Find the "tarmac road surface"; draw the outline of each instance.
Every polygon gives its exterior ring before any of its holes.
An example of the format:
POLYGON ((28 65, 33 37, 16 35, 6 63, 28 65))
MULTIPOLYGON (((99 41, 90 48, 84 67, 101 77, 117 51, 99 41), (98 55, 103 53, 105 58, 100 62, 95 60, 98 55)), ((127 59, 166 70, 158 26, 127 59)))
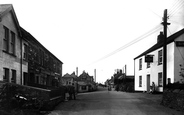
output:
POLYGON ((48 115, 184 115, 184 112, 174 110, 160 105, 161 99, 162 98, 161 94, 154 95, 145 93, 131 93, 112 91, 108 91, 107 88, 103 88, 99 87, 99 90, 95 92, 81 93, 77 95, 77 100, 73 100, 65 102, 60 103, 55 109, 56 110, 51 111, 48 115))

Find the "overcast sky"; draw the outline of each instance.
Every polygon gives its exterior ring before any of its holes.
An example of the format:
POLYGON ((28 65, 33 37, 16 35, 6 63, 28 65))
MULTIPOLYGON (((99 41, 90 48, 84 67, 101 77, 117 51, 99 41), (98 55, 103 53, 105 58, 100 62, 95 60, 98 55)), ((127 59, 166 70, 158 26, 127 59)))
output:
POLYGON ((31 34, 50 51, 63 62, 63 74, 67 73, 71 74, 78 66, 80 75, 84 69, 87 72, 91 75, 94 75, 94 69, 97 69, 97 82, 103 82, 112 76, 115 69, 122 69, 126 63, 127 66, 127 75, 134 75, 134 58, 156 43, 157 35, 163 30, 161 25, 164 9, 168 9, 169 20, 171 24, 169 27, 168 35, 172 34, 176 31, 184 27, 184 21, 180 21, 184 15, 184 5, 183 0, 28 0, 1 0, 1 4, 13 4, 14 9, 20 25, 31 34), (132 41, 147 33, 148 32, 153 34, 145 38, 134 44, 132 41), (131 42, 133 44, 125 49, 122 47, 131 42), (111 53, 115 51, 118 53, 111 53))

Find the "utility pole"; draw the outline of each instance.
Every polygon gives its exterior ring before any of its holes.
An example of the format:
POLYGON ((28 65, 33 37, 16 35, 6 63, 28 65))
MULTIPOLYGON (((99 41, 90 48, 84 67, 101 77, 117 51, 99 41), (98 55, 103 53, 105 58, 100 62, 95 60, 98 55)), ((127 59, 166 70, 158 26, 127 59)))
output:
POLYGON ((167 76, 167 25, 170 25, 170 23, 167 23, 168 16, 167 15, 167 9, 165 9, 164 12, 163 22, 162 22, 164 29, 164 38, 163 53, 163 90, 166 86, 167 76))

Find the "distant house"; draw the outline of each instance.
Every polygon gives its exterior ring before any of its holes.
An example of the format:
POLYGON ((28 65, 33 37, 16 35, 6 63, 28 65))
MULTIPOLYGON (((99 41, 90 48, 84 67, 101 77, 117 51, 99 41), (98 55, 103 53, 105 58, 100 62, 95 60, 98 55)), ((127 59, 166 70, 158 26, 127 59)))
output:
POLYGON ((74 87, 75 82, 77 78, 78 77, 74 74, 71 74, 71 75, 67 73, 67 74, 64 75, 61 79, 61 84, 64 85, 73 85, 74 87))
POLYGON ((84 71, 83 72, 80 76, 79 76, 77 80, 78 86, 78 91, 81 92, 93 91, 97 89, 96 83, 94 81, 93 76, 91 76, 87 73, 84 71))
MULTIPOLYGON (((149 91, 151 86, 152 82, 154 82, 156 86, 156 90, 159 92, 162 92, 163 90, 163 37, 162 39, 163 34, 162 31, 158 37, 157 42, 157 43, 147 50, 138 56, 134 58, 135 68, 135 84, 134 84, 136 92, 137 91, 149 91), (150 62, 144 62, 148 60, 150 60, 150 62)), ((182 78, 181 73, 183 73, 182 68, 184 68, 184 29, 181 30, 172 35, 167 38, 167 79, 166 83, 168 84, 169 83, 180 82, 183 80, 183 76, 182 78)))
POLYGON ((26 51, 25 46, 27 46, 27 41, 22 35, 21 29, 17 18, 13 7, 11 4, 0 4, 0 80, 2 81, 14 83, 19 84, 24 84, 24 78, 27 76, 28 72, 28 61, 24 58, 24 54, 27 54, 27 49, 26 51))

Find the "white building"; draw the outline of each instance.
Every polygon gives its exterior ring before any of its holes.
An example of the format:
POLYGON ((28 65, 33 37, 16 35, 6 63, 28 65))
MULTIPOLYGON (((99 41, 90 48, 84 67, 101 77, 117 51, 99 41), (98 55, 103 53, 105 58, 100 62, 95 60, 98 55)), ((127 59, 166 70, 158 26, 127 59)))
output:
MULTIPOLYGON (((163 41, 158 35, 157 43, 149 49, 141 54, 135 58, 134 59, 134 68, 135 80, 134 84, 135 88, 135 91, 149 91, 152 83, 153 82, 155 83, 156 89, 157 91, 162 92, 163 90, 163 45, 163 41), (145 62, 145 56, 147 55, 151 55, 154 62, 150 63, 145 62)), ((172 35, 167 38, 167 79, 166 84, 168 84, 168 81, 172 83, 176 82, 180 82, 183 80, 184 80, 182 76, 180 74, 182 66, 183 68, 184 66, 184 29, 181 30, 172 35)))

